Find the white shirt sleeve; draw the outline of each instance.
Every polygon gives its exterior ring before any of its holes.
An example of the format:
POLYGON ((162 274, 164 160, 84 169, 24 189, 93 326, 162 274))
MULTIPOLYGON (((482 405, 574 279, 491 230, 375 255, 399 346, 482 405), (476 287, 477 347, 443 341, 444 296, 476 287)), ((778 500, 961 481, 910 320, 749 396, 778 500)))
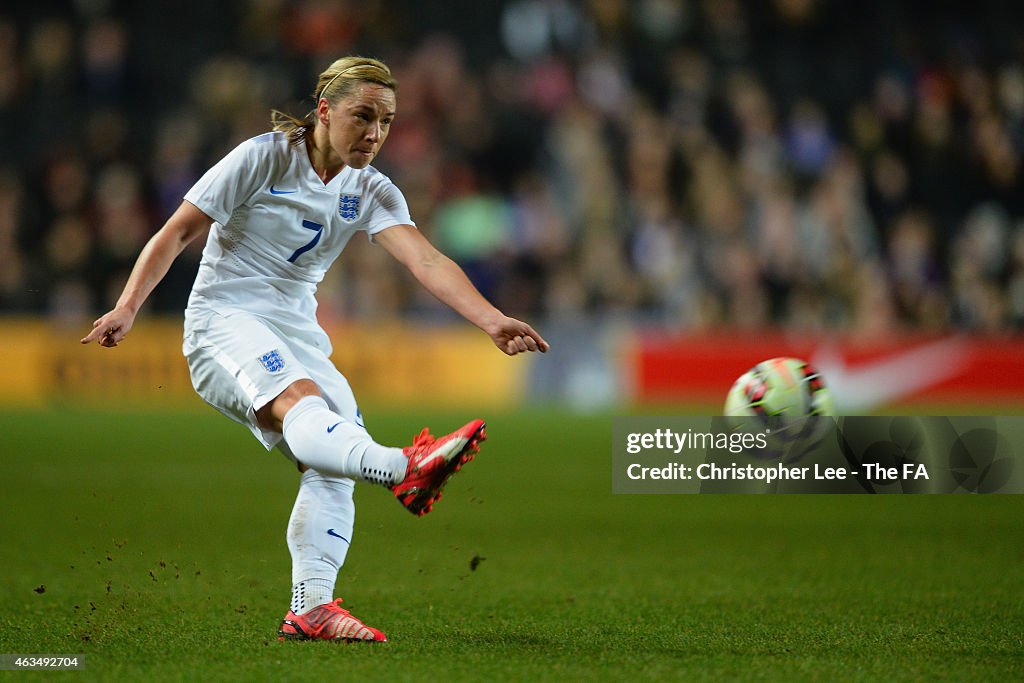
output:
POLYGON ((371 239, 373 235, 387 228, 397 225, 409 225, 414 226, 406 200, 397 186, 386 178, 374 190, 374 200, 370 204, 370 210, 366 220, 366 230, 371 239))
POLYGON ((240 144, 206 172, 186 194, 184 198, 219 223, 226 224, 234 210, 243 204, 260 188, 269 170, 266 166, 269 160, 262 152, 266 147, 250 139, 240 144))

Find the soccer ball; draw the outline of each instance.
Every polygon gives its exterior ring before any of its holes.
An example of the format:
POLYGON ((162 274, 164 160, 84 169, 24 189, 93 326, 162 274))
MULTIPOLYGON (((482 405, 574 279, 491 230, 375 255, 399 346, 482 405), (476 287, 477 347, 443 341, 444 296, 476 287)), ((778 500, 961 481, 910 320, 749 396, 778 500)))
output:
POLYGON ((789 417, 836 416, 830 392, 820 374, 806 361, 790 357, 778 357, 761 362, 739 377, 730 389, 725 403, 724 415, 735 417, 760 417, 783 416, 789 417))

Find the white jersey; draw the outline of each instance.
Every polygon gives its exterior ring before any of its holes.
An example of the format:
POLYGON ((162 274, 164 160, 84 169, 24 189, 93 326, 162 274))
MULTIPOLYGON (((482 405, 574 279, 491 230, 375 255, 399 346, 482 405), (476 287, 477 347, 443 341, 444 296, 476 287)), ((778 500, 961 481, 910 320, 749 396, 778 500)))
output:
POLYGON ((270 132, 243 142, 203 175, 184 197, 214 220, 185 313, 186 333, 209 312, 244 311, 264 318, 284 329, 322 335, 316 320, 316 287, 354 233, 361 230, 371 235, 398 224, 413 225, 405 198, 391 180, 372 167, 357 169, 346 167, 326 184, 315 173, 304 146, 290 145, 284 132, 270 132))

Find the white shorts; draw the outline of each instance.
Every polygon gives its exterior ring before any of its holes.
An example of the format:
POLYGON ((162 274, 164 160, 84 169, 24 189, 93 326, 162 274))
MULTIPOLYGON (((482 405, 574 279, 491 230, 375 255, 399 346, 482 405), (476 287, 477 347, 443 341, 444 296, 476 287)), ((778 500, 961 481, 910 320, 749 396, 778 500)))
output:
POLYGON ((316 383, 329 407, 347 420, 363 425, 363 421, 349 383, 329 359, 330 345, 318 335, 286 333, 265 319, 241 312, 231 312, 225 315, 212 313, 191 319, 182 344, 194 388, 202 399, 228 417, 249 427, 258 440, 269 450, 277 446, 289 457, 294 459, 278 432, 264 430, 258 423, 255 413, 297 380, 309 379, 316 383))

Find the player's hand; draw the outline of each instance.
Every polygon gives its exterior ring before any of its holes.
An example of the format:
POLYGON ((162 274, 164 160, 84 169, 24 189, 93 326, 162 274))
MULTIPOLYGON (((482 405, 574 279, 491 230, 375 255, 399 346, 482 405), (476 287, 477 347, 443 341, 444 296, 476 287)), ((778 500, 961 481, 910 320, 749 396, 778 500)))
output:
POLYGON ((545 352, 551 347, 529 324, 503 315, 499 320, 488 326, 487 331, 497 347, 509 356, 523 352, 545 352))
POLYGON ((106 347, 114 347, 124 339, 133 326, 135 316, 129 312, 118 308, 116 308, 94 321, 92 331, 79 342, 83 344, 88 344, 98 340, 99 345, 106 347))

